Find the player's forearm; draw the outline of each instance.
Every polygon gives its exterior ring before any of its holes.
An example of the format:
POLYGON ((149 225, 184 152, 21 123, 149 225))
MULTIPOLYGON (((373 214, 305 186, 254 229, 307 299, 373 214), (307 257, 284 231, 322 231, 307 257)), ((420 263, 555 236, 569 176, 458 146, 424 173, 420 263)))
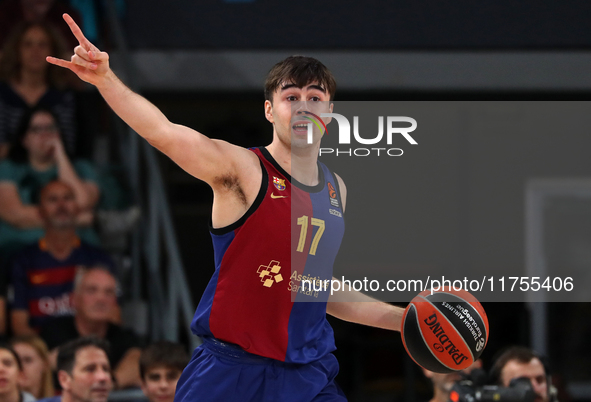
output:
POLYGON ((146 99, 130 89, 110 70, 97 87, 104 99, 119 117, 141 136, 157 148, 160 149, 167 143, 168 136, 168 132, 173 125, 160 110, 146 99))
POLYGON ((335 291, 330 297, 327 306, 327 313, 345 321, 391 330, 400 331, 402 316, 404 309, 377 300, 360 292, 341 286, 339 291, 335 291))
POLYGON ((400 331, 402 314, 404 310, 402 308, 368 298, 372 300, 352 302, 354 301, 334 302, 329 302, 327 306, 327 313, 345 321, 351 322, 374 327, 391 330, 400 331))

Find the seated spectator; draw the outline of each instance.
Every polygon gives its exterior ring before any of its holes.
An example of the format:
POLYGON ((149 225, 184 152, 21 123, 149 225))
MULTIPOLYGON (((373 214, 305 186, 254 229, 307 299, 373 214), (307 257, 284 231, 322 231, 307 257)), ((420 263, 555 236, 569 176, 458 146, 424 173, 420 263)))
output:
POLYGON ((42 189, 38 211, 45 224, 45 231, 42 238, 37 242, 28 246, 13 259, 11 273, 14 291, 14 299, 11 314, 12 329, 15 335, 24 335, 35 334, 43 324, 59 316, 73 316, 71 301, 76 273, 79 266, 104 265, 114 271, 114 264, 108 255, 99 249, 80 240, 76 233, 77 206, 73 189, 66 183, 59 181, 52 181, 42 189))
MULTIPOLYGON (((42 237, 44 220, 39 212, 38 203, 41 189, 50 181, 58 179, 71 187, 79 213, 78 224, 90 226, 93 218, 92 211, 98 200, 100 192, 97 184, 97 175, 91 163, 80 160, 72 161, 65 150, 61 139, 59 126, 52 112, 43 108, 37 108, 25 116, 16 140, 11 148, 8 159, 0 162, 0 252, 5 258, 42 237)), ((81 238, 93 244, 98 244, 98 236, 89 226, 80 233, 81 238)))
POLYGON ((22 374, 22 366, 18 355, 10 345, 6 344, 0 344, 0 373, 2 373, 2 381, 0 381, 0 402, 33 402, 37 399, 27 392, 21 391, 19 385, 19 378, 22 374))
POLYGON ((108 357, 109 351, 108 341, 93 337, 85 337, 71 341, 60 347, 57 359, 58 381, 63 391, 61 396, 43 399, 40 401, 47 402, 106 402, 113 387, 111 368, 108 357))
POLYGON ((66 12, 78 23, 82 22, 77 11, 61 0, 2 0, 0 3, 0 48, 16 25, 26 22, 33 23, 37 23, 45 21, 55 26, 63 37, 66 38, 68 48, 73 48, 78 44, 75 38, 71 38, 71 33, 68 27, 64 27, 62 16, 66 12))
POLYGON ((21 360, 23 375, 20 379, 19 383, 22 390, 30 393, 37 399, 47 398, 55 395, 53 383, 52 372, 49 361, 49 354, 48 349, 44 341, 39 336, 25 336, 15 338, 11 340, 11 344, 21 360))
POLYGON ((70 153, 74 153, 77 129, 75 98, 73 91, 63 91, 68 77, 55 67, 46 62, 45 57, 51 55, 65 55, 65 49, 58 33, 50 26, 44 23, 29 23, 18 26, 5 45, 0 63, 0 144, 3 144, 0 153, 0 160, 7 152, 8 146, 15 138, 19 124, 24 116, 32 109, 36 107, 43 107, 52 111, 57 117, 57 121, 62 130, 65 147, 70 153))
POLYGON ((535 396, 535 402, 550 402, 556 394, 556 389, 552 387, 546 367, 543 362, 542 358, 529 348, 518 346, 513 346, 504 351, 495 361, 491 370, 491 380, 502 386, 508 387, 512 380, 519 378, 526 378, 530 380, 535 396))
POLYGON ((111 348, 110 360, 118 389, 141 385, 139 370, 139 360, 142 346, 139 338, 133 331, 124 329, 111 321, 117 306, 117 280, 109 270, 99 266, 86 269, 81 269, 76 279, 73 300, 73 305, 76 312, 73 317, 61 317, 50 322, 41 329, 41 336, 51 350, 68 341, 84 336, 94 336, 109 341, 111 348))
POLYGON ((161 341, 151 345, 142 352, 140 359, 141 388, 144 393, 150 402, 173 402, 177 383, 185 367, 189 363, 189 358, 183 345, 166 341, 161 341))

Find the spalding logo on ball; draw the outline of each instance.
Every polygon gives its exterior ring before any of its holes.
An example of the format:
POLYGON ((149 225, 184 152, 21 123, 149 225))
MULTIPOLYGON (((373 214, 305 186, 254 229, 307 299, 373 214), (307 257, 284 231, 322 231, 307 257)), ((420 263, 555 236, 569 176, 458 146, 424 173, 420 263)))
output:
POLYGON ((449 373, 467 368, 481 355, 488 340, 489 328, 486 313, 476 298, 467 291, 445 288, 438 291, 429 290, 422 292, 413 299, 404 312, 401 331, 403 344, 408 353, 415 362, 424 368, 434 372, 443 373, 449 373))

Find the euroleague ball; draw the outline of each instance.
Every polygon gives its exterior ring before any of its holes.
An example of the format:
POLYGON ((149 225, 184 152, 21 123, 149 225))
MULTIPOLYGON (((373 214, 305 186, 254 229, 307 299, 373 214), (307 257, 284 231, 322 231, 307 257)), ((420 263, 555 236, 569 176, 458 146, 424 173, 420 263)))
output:
POLYGON ((474 296, 465 290, 457 290, 447 287, 438 291, 429 290, 422 292, 413 299, 404 311, 401 332, 403 344, 410 357, 419 365, 428 370, 439 373, 448 373, 458 371, 468 367, 480 357, 487 343, 489 332, 488 319, 482 306, 474 296))

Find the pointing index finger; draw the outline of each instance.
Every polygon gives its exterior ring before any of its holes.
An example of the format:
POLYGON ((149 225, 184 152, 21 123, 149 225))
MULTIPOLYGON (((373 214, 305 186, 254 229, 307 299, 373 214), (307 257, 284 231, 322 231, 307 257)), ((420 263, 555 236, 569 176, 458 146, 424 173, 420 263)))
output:
POLYGON ((87 40, 79 26, 76 23, 69 14, 66 13, 62 15, 64 19, 70 28, 73 34, 79 42, 81 46, 85 48, 86 51, 92 50, 93 46, 90 41, 87 40))

